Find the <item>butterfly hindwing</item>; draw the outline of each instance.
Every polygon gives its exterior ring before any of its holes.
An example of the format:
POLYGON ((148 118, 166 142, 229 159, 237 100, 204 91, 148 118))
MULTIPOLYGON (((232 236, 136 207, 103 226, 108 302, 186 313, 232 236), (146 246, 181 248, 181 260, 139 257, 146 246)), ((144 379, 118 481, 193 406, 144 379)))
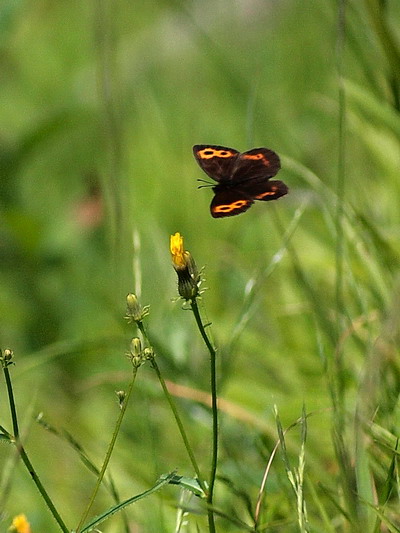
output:
POLYGON ((218 218, 236 215, 246 211, 253 203, 252 198, 245 193, 237 189, 233 189, 218 185, 213 188, 215 195, 210 206, 211 215, 215 218, 218 218))
POLYGON ((268 180, 258 181, 250 180, 247 182, 241 184, 241 188, 243 192, 254 200, 265 201, 275 200, 288 193, 288 187, 282 181, 276 180, 268 180))

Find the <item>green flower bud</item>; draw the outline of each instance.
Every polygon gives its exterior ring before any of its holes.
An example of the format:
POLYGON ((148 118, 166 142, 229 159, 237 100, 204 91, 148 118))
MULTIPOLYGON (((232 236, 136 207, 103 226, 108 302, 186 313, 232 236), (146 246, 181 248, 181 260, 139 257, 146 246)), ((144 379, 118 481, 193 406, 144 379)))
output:
POLYGON ((0 350, 0 363, 3 368, 5 368, 12 364, 13 364, 12 358, 13 360, 14 355, 13 351, 9 349, 5 349, 4 351, 0 350))
POLYGON ((130 359, 134 367, 137 368, 143 364, 145 360, 143 354, 141 340, 136 337, 131 340, 130 349, 129 353, 127 353, 128 358, 130 359))
POLYGON ((149 306, 141 306, 135 294, 129 293, 126 298, 127 308, 125 318, 130 322, 141 322, 149 313, 149 306))
POLYGON ((125 400, 126 395, 125 391, 121 390, 120 391, 116 391, 117 398, 118 398, 119 406, 121 409, 125 400))

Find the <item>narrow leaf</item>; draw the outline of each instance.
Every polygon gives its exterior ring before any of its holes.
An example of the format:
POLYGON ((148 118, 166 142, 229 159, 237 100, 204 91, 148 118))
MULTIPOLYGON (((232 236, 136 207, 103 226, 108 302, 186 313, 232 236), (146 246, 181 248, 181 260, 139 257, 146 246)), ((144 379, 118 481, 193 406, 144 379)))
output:
POLYGON ((157 491, 162 487, 170 482, 170 481, 176 474, 173 472, 159 479, 153 487, 118 504, 112 507, 100 515, 96 517, 86 525, 85 525, 81 531, 81 533, 87 533, 94 530, 97 526, 103 522, 111 516, 122 510, 129 505, 138 501, 152 494, 157 491))

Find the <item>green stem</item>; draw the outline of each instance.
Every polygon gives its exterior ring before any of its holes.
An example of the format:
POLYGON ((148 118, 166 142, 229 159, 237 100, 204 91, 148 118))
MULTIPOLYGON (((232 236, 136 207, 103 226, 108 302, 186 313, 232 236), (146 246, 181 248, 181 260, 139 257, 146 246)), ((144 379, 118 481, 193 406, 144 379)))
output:
POLYGON ((346 40, 346 8, 347 0, 339 0, 338 8, 337 69, 339 91, 338 96, 339 109, 338 124, 338 163, 336 221, 336 283, 336 347, 334 357, 333 390, 334 424, 333 430, 334 434, 335 451, 339 464, 345 498, 349 514, 353 519, 355 523, 359 523, 358 511, 359 507, 356 493, 353 486, 353 470, 347 444, 344 439, 344 428, 346 423, 345 404, 346 381, 343 349, 340 340, 345 325, 344 320, 346 312, 344 294, 344 246, 345 242, 344 227, 344 206, 346 171, 346 97, 344 79, 344 59, 346 40))
POLYGON ((40 493, 47 505, 51 513, 61 529, 64 533, 68 533, 69 531, 54 505, 50 497, 41 482, 20 440, 17 414, 12 385, 10 374, 7 366, 3 367, 7 389, 14 433, 13 441, 23 462, 40 493))
POLYGON ((46 503, 49 509, 60 528, 64 533, 69 533, 69 530, 65 524, 62 519, 49 496, 46 491, 34 469, 32 464, 29 459, 25 450, 20 441, 18 437, 15 441, 15 443, 21 458, 25 465, 35 484, 46 503))
POLYGON ((214 515, 212 509, 214 488, 216 475, 218 454, 218 419, 217 396, 216 363, 216 352, 206 332, 203 324, 201 318, 196 299, 191 299, 191 306, 198 328, 210 354, 210 371, 211 387, 212 405, 213 427, 212 457, 209 484, 209 488, 207 497, 208 509, 208 518, 209 528, 211 532, 215 532, 214 515))
POLYGON ((198 482, 202 490, 207 494, 207 489, 202 480, 199 468, 192 449, 190 445, 189 441, 178 412, 176 407, 169 392, 165 381, 162 376, 158 366, 154 359, 151 363, 152 368, 154 369, 156 373, 173 414, 186 449, 188 453, 192 466, 196 474, 198 482))
MULTIPOLYGON (((344 209, 345 175, 346 139, 345 133, 346 123, 346 97, 344 84, 343 67, 343 62, 346 32, 346 21, 345 16, 346 0, 339 0, 338 27, 337 56, 337 69, 339 90, 338 145, 338 165, 337 188, 337 202, 335 219, 336 229, 336 252, 335 256, 336 270, 336 279, 335 283, 336 289, 336 339, 339 347, 339 341, 343 327, 343 319, 345 312, 343 289, 344 240, 344 209)), ((341 397, 343 393, 343 370, 340 349, 338 349, 337 360, 339 382, 339 396, 341 397)))
POLYGON ((137 368, 135 366, 133 369, 133 375, 128 391, 122 405, 122 407, 115 427, 112 438, 107 450, 106 455, 93 492, 88 505, 76 529, 76 533, 79 533, 93 505, 103 479, 108 465, 110 460, 111 456, 122 422, 134 385, 137 372, 137 368))
MULTIPOLYGON (((173 414, 186 449, 190 460, 197 477, 198 482, 202 490, 207 494, 207 489, 202 479, 199 467, 194 455, 192 448, 189 441, 181 419, 175 404, 159 368, 154 358, 151 362, 152 367, 156 373, 166 398, 173 414)), ((137 325, 144 338, 149 345, 151 344, 145 330, 143 322, 139 321, 138 320, 137 325)))
POLYGON ((3 369, 5 378, 10 407, 14 436, 15 440, 19 440, 19 431, 18 422, 15 403, 14 398, 12 386, 10 374, 7 365, 3 369))

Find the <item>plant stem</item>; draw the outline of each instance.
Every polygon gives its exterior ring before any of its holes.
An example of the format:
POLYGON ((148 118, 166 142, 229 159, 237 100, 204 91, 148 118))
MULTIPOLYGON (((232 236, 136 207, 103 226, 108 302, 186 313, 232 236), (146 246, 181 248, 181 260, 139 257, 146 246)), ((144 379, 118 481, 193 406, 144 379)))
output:
POLYGON ((12 420, 14 435, 12 439, 22 460, 35 484, 53 516, 60 528, 65 533, 69 533, 69 530, 62 519, 54 505, 50 497, 41 482, 20 440, 17 414, 12 385, 10 374, 7 366, 3 366, 3 370, 5 378, 9 402, 12 420))
POLYGON ((14 397, 11 379, 9 371, 7 365, 3 369, 5 378, 8 396, 11 414, 14 436, 16 442, 19 438, 19 431, 18 422, 14 397))
MULTIPOLYGON (((155 359, 150 362, 152 367, 155 371, 167 400, 173 414, 186 449, 190 460, 197 477, 198 483, 205 494, 208 492, 202 479, 199 467, 182 422, 175 404, 155 359)), ((144 338, 149 345, 151 344, 142 321, 137 321, 137 325, 144 338)))
POLYGON ((334 408, 333 429, 333 436, 336 456, 338 461, 347 510, 354 523, 360 525, 360 507, 358 499, 353 480, 354 470, 348 444, 345 440, 346 412, 345 404, 346 382, 343 345, 340 341, 345 324, 346 309, 344 294, 344 261, 345 257, 344 210, 345 187, 346 181, 346 150, 347 146, 346 131, 346 96, 344 80, 344 58, 347 34, 346 21, 346 14, 347 0, 339 0, 338 7, 337 71, 339 91, 338 96, 339 111, 338 120, 338 155, 337 202, 335 218, 336 234, 335 266, 336 274, 335 286, 336 328, 336 345, 333 362, 333 376, 331 389, 332 397, 332 404, 334 408))
POLYGON ((52 501, 41 482, 33 466, 28 457, 26 452, 18 437, 15 441, 15 443, 21 458, 40 493, 45 501, 49 509, 60 528, 64 533, 69 533, 69 530, 63 521, 52 501))
POLYGON ((196 474, 198 482, 202 490, 207 494, 207 489, 202 480, 199 468, 189 441, 183 425, 178 413, 177 409, 165 382, 162 376, 159 367, 154 359, 151 363, 152 368, 154 369, 156 373, 168 402, 173 414, 186 449, 188 453, 192 466, 196 474))
POLYGON ((346 0, 340 0, 338 10, 337 69, 339 89, 338 146, 338 165, 337 188, 337 202, 335 218, 336 234, 335 259, 336 278, 335 283, 336 315, 336 337, 337 347, 335 360, 336 364, 336 372, 338 393, 340 404, 340 408, 344 408, 342 403, 344 392, 344 380, 343 357, 341 352, 339 340, 343 329, 343 320, 345 315, 344 292, 343 287, 344 279, 343 275, 344 269, 344 205, 345 183, 346 133, 346 97, 344 85, 343 66, 343 61, 346 32, 346 13, 345 9, 346 5, 346 0))
POLYGON ((210 373, 211 387, 212 405, 213 427, 212 452, 211 468, 210 473, 208 494, 207 494, 209 530, 214 533, 215 531, 214 515, 212 509, 214 488, 216 475, 218 454, 218 419, 217 396, 216 363, 216 351, 207 335, 203 324, 201 318, 196 299, 191 299, 191 307, 200 332, 210 354, 210 373))
POLYGON ((122 406, 112 437, 112 438, 107 450, 106 455, 93 492, 88 505, 76 529, 76 533, 77 533, 81 530, 86 519, 94 502, 103 479, 108 465, 110 460, 111 456, 123 419, 134 385, 137 372, 137 368, 133 366, 133 375, 128 391, 124 400, 122 406))

